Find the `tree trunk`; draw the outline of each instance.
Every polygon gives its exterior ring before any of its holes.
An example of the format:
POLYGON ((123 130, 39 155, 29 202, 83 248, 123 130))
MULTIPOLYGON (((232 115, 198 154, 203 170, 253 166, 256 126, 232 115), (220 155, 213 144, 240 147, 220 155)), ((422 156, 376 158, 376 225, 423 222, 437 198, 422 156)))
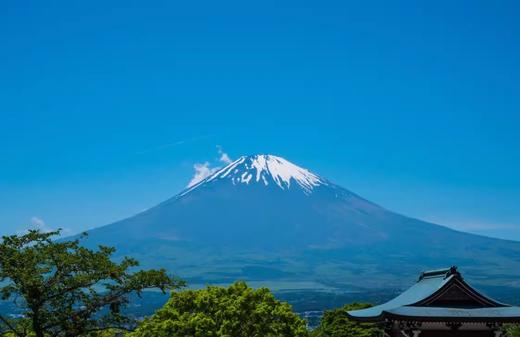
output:
POLYGON ((37 311, 33 311, 32 326, 34 332, 36 337, 45 337, 43 329, 41 325, 39 314, 40 313, 36 310, 37 311))

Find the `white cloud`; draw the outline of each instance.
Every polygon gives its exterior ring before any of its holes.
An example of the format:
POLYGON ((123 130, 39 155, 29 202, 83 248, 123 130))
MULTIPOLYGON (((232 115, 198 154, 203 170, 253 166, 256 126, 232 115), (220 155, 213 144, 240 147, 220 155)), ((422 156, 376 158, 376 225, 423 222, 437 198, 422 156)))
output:
POLYGON ((226 164, 230 164, 232 161, 228 155, 227 153, 222 153, 220 158, 219 160, 224 163, 226 164))
MULTIPOLYGON (((45 221, 40 217, 36 216, 32 216, 29 220, 29 224, 28 228, 21 230, 16 231, 17 236, 18 235, 22 235, 28 233, 28 230, 31 229, 39 230, 44 233, 48 233, 51 232, 58 230, 47 225, 45 221)), ((67 236, 72 234, 72 231, 68 228, 62 228, 61 231, 60 236, 67 236)))
POLYGON ((464 231, 486 231, 508 229, 516 229, 520 226, 512 224, 494 223, 472 222, 455 222, 450 226, 456 229, 464 231))
POLYGON ((186 187, 190 187, 196 184, 209 176, 217 171, 220 167, 210 167, 210 163, 206 161, 207 162, 201 163, 197 163, 193 166, 195 170, 194 176, 192 178, 186 187))
POLYGON ((490 230, 513 229, 517 229, 520 227, 518 224, 504 223, 491 222, 487 222, 480 220, 465 219, 449 218, 444 217, 440 218, 436 218, 424 216, 420 218, 429 222, 437 224, 441 224, 448 227, 458 230, 463 231, 486 231, 490 230))
POLYGON ((220 162, 221 162, 227 165, 228 163, 229 165, 232 161, 232 160, 226 152, 224 152, 221 146, 217 146, 218 152, 220 155, 220 159, 219 157, 220 162))
POLYGON ((44 220, 39 217, 35 216, 32 216, 30 220, 30 224, 33 229, 37 229, 43 232, 50 232, 55 230, 53 229, 48 226, 47 225, 44 220))
POLYGON ((174 142, 162 144, 155 147, 139 151, 136 152, 137 155, 141 155, 146 154, 152 152, 161 151, 176 147, 182 145, 190 143, 192 143, 200 141, 204 139, 212 137, 211 135, 200 135, 202 136, 191 137, 193 138, 181 139, 179 140, 174 142))
POLYGON ((45 221, 40 218, 36 216, 32 216, 30 220, 31 225, 40 228, 42 228, 46 226, 45 221))
MULTIPOLYGON (((188 188, 193 186, 211 175, 220 169, 222 167, 217 165, 218 166, 212 167, 211 163, 207 161, 203 163, 197 163, 193 166, 195 171, 194 175, 190 181, 187 186, 188 188)), ((225 165, 231 164, 232 160, 226 152, 224 152, 221 146, 217 144, 217 151, 220 156, 218 160, 225 165)))

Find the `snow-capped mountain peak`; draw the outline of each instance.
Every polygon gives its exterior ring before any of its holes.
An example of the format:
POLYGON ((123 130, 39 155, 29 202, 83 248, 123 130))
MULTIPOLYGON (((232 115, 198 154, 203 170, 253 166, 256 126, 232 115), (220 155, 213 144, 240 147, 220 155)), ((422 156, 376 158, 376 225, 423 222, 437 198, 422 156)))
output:
POLYGON ((227 180, 235 185, 240 184, 249 184, 259 183, 266 186, 273 184, 284 190, 291 188, 291 186, 298 186, 307 194, 311 193, 314 188, 320 185, 327 184, 326 180, 313 173, 308 170, 298 166, 281 157, 267 154, 259 154, 261 155, 243 156, 234 161, 184 192, 184 194, 206 183, 218 180, 227 180))

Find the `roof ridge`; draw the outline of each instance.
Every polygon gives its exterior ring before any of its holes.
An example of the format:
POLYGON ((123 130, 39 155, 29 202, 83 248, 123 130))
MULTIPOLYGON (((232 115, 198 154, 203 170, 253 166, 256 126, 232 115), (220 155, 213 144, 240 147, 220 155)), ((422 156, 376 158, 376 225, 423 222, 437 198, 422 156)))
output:
POLYGON ((445 279, 453 275, 460 277, 461 276, 457 269, 457 266, 452 266, 452 267, 433 270, 424 271, 420 274, 419 281, 420 281, 426 278, 433 278, 442 277, 445 279))

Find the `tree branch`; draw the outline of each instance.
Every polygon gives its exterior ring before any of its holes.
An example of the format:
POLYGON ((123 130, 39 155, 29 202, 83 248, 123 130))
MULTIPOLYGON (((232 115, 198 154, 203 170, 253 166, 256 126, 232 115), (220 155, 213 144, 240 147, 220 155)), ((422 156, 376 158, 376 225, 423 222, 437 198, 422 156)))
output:
POLYGON ((19 333, 11 324, 8 320, 1 315, 0 314, 0 319, 11 331, 12 332, 19 337, 25 337, 24 335, 19 333))

